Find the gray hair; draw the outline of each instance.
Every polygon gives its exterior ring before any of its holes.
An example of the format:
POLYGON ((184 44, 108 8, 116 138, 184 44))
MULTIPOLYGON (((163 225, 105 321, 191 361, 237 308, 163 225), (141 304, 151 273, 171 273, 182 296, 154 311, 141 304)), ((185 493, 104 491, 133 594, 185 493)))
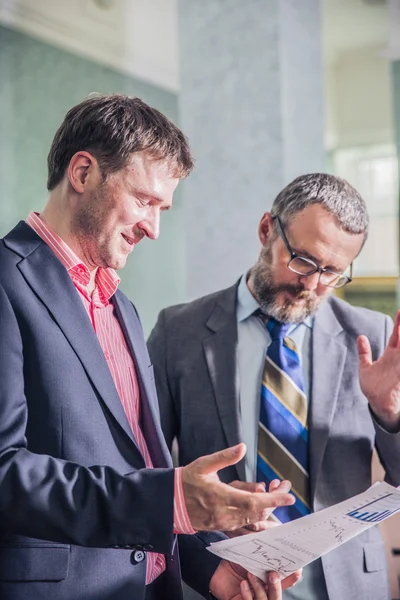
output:
POLYGON ((352 234, 364 233, 364 242, 367 237, 369 221, 367 209, 365 202, 357 191, 345 180, 329 174, 315 173, 300 176, 285 187, 278 195, 274 201, 271 211, 272 216, 279 216, 283 223, 287 224, 291 218, 311 204, 321 204, 325 209, 336 217, 343 230, 352 234))

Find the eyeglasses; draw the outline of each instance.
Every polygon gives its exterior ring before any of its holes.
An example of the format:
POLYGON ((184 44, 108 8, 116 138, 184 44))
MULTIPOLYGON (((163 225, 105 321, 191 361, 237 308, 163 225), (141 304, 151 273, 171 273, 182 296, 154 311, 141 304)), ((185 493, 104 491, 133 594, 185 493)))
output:
POLYGON ((274 216, 273 219, 277 224, 278 231, 281 238, 290 255, 290 259, 287 265, 290 270, 295 273, 304 276, 309 276, 319 272, 319 281, 324 285, 328 287, 339 288, 344 286, 352 281, 352 263, 350 266, 350 271, 349 275, 345 275, 342 273, 337 273, 328 269, 318 266, 313 260, 300 256, 295 252, 292 249, 285 234, 280 220, 278 216, 274 216))

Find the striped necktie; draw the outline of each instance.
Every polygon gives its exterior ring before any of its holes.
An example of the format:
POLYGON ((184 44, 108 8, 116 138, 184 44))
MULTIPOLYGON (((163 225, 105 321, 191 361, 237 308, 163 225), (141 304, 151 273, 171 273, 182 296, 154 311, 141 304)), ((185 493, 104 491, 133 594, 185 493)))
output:
POLYGON ((270 317, 266 325, 271 337, 271 342, 267 350, 264 366, 261 390, 260 418, 258 432, 257 469, 257 481, 265 481, 268 485, 272 479, 289 479, 292 483, 292 492, 296 498, 295 505, 288 507, 280 507, 273 512, 283 523, 310 513, 309 492, 308 457, 307 399, 304 391, 303 376, 300 360, 295 343, 290 338, 285 337, 291 325, 280 323, 270 317))

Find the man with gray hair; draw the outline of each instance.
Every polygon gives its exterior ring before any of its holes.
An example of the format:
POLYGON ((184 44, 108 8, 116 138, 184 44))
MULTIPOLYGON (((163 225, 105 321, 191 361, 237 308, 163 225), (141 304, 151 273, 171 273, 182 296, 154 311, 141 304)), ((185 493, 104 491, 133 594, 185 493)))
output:
MULTIPOLYGON (((363 308, 355 308, 331 293, 352 281, 352 263, 363 247, 368 231, 368 216, 365 203, 356 190, 344 180, 328 174, 309 174, 297 178, 278 195, 270 211, 262 216, 258 230, 262 248, 256 264, 231 287, 186 304, 164 309, 149 339, 148 346, 154 367, 163 427, 168 446, 177 438, 180 464, 187 464, 205 452, 214 452, 241 441, 246 442, 248 449, 245 459, 220 473, 224 480, 258 481, 274 488, 279 480, 290 480, 296 500, 294 506, 278 508, 275 513, 283 523, 346 499, 365 490, 371 483, 371 457, 375 446, 385 468, 387 480, 395 486, 400 485, 400 437, 399 433, 400 395, 396 386, 400 380, 399 317, 391 337, 392 323, 389 317, 363 308)), ((304 569, 302 582, 283 594, 286 599, 319 600, 376 600, 390 597, 384 548, 378 529, 372 528, 304 569)))

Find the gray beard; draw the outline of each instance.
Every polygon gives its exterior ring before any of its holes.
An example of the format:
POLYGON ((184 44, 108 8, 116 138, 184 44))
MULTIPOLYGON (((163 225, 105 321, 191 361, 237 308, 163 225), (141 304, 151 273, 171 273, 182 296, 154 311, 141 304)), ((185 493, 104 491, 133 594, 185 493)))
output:
POLYGON ((268 264, 266 260, 267 256, 261 256, 252 270, 253 288, 254 294, 263 312, 280 322, 285 323, 297 323, 314 314, 317 310, 322 301, 312 292, 307 291, 301 286, 286 285, 274 286, 272 282, 272 275, 268 264), (288 299, 282 304, 278 302, 278 294, 286 291, 303 300, 302 304, 298 305, 288 299))

